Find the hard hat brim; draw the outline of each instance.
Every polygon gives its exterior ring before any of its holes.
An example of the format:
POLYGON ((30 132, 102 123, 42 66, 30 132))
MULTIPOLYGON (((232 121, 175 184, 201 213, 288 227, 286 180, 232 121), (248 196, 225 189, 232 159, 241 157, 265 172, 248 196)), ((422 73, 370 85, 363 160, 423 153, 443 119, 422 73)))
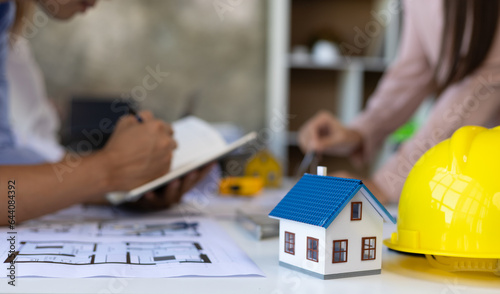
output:
POLYGON ((390 238, 383 240, 384 245, 393 250, 408 253, 428 255, 434 255, 454 257, 471 258, 487 258, 500 259, 500 257, 498 253, 471 254, 462 252, 453 252, 445 251, 431 250, 423 248, 414 248, 403 246, 393 242, 390 238))

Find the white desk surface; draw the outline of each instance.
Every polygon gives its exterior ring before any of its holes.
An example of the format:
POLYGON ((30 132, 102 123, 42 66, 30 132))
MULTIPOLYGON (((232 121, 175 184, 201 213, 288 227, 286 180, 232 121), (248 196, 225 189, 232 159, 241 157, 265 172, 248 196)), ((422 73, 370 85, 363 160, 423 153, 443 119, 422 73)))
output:
MULTIPOLYGON (((65 279, 41 278, 21 278, 17 280, 18 285, 14 287, 7 285, 7 279, 0 279, 0 293, 197 293, 268 293, 272 294, 291 293, 399 293, 418 293, 463 294, 500 293, 500 277, 491 274, 455 273, 446 272, 430 267, 425 258, 405 255, 390 251, 384 246, 382 274, 370 276, 330 280, 322 280, 278 266, 278 238, 257 241, 228 217, 232 208, 257 202, 270 204, 278 201, 282 191, 267 192, 256 200, 224 200, 225 206, 217 201, 211 201, 212 205, 204 206, 205 211, 212 212, 223 206, 222 215, 218 214, 219 223, 236 242, 266 274, 265 278, 254 277, 248 278, 167 278, 159 279, 109 278, 65 279)), ((387 223, 384 229, 384 235, 389 236, 396 226, 387 223)), ((389 207, 389 211, 396 211, 396 207, 389 207)))

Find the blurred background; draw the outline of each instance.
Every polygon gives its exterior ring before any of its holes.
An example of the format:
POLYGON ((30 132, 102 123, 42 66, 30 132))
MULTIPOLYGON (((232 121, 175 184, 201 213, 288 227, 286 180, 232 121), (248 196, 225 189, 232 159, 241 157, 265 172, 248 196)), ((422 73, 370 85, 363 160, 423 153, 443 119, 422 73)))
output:
MULTIPOLYGON (((363 108, 385 70, 397 52, 402 14, 400 0, 126 0, 98 2, 97 6, 67 22, 48 20, 29 38, 36 58, 45 76, 48 94, 57 107, 63 121, 62 130, 63 139, 71 125, 71 114, 81 102, 111 101, 134 98, 143 109, 150 109, 159 117, 170 122, 190 113, 213 123, 230 122, 244 132, 271 130, 271 139, 265 142, 290 175, 295 171, 303 156, 297 146, 296 135, 301 125, 319 110, 326 109, 334 113, 345 123, 349 123, 363 108), (157 70, 163 75, 160 79, 148 80, 156 85, 145 90, 144 78, 157 70), (276 127, 276 118, 284 127, 276 127)), ((342 169, 353 170, 346 159, 323 157, 321 164, 329 166, 330 170, 342 169)), ((384 152, 389 154, 405 137, 404 133, 402 139, 394 141, 384 152)))
POLYGON ((67 22, 50 20, 31 40, 35 55, 44 73, 49 95, 61 109, 66 109, 71 97, 80 96, 103 98, 130 97, 133 88, 142 85, 144 77, 148 74, 147 67, 170 73, 155 89, 147 91, 147 96, 143 99, 143 94, 138 91, 142 108, 151 110, 159 117, 169 121, 177 119, 187 111, 209 121, 232 121, 247 130, 260 129, 264 125, 266 35, 266 0, 243 1, 233 10, 224 13, 222 21, 214 7, 212 1, 200 0, 121 0, 117 1, 101 1, 93 8, 67 22))

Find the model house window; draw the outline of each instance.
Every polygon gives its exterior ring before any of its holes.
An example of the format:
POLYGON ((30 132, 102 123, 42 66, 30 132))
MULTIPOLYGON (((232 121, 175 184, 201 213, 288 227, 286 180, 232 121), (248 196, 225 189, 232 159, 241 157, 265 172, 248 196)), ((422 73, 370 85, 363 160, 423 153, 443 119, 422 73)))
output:
POLYGON ((376 237, 365 237, 367 238, 362 238, 362 260, 374 260, 376 257, 376 237))
POLYGON ((285 252, 294 255, 295 253, 295 233, 285 232, 285 252))
POLYGON ((338 241, 333 241, 333 263, 338 263, 347 262, 347 248, 348 240, 336 240, 338 241))
POLYGON ((307 239, 307 259, 313 261, 318 262, 318 246, 319 242, 318 239, 317 239, 309 237, 307 239))
POLYGON ((362 218, 362 202, 352 202, 351 205, 351 220, 361 220, 362 218))

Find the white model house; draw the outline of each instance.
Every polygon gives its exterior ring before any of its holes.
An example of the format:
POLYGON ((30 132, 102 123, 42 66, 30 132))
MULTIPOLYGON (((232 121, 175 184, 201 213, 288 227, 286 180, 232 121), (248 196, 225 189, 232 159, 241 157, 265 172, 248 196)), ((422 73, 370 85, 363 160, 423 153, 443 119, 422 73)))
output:
POLYGON ((280 220, 280 243, 279 255, 280 265, 290 268, 324 279, 328 279, 375 274, 379 274, 381 270, 381 259, 383 224, 384 220, 395 223, 394 219, 360 180, 332 177, 326 176, 326 168, 318 167, 318 175, 305 174, 274 209, 269 216, 280 220))

